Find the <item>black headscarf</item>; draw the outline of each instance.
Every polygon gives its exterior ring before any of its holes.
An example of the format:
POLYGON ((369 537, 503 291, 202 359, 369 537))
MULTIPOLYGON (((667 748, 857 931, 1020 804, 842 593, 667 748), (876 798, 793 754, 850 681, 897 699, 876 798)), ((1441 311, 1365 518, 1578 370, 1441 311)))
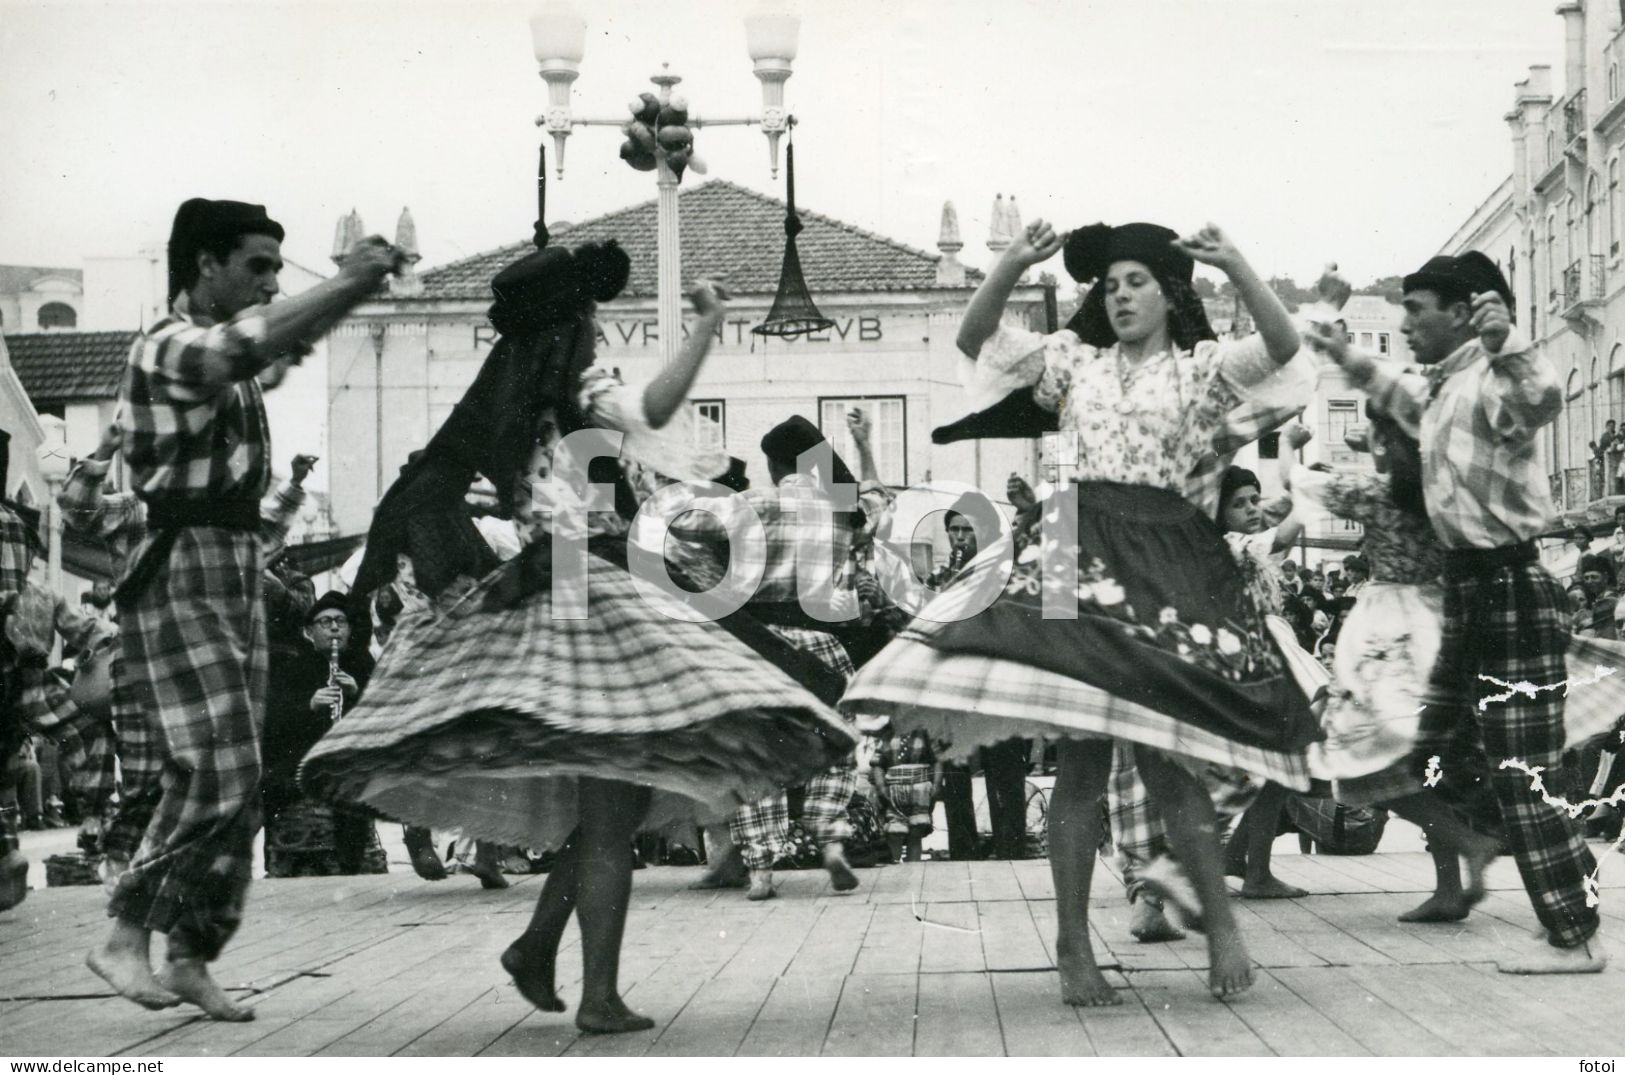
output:
MULTIPOLYGON (((542 410, 553 407, 564 435, 589 424, 576 404, 576 385, 593 358, 592 302, 615 298, 629 277, 630 259, 613 240, 571 251, 552 246, 528 254, 497 274, 492 285, 496 300, 488 315, 501 334, 468 390, 419 456, 409 462, 376 510, 353 592, 366 595, 393 577, 397 552, 412 555, 417 585, 432 596, 460 574, 481 577, 496 565, 496 558, 470 521, 464 498, 478 473, 493 483, 501 509, 512 514, 514 488, 534 446, 542 410)), ((612 458, 590 463, 589 478, 617 484, 617 509, 637 510, 612 458)))

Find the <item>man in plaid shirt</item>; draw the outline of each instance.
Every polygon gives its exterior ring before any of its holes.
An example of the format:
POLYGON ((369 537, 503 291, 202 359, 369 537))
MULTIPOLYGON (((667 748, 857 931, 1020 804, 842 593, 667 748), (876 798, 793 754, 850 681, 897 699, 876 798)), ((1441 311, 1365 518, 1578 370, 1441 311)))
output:
MULTIPOLYGON (((117 737, 117 752, 121 782, 119 803, 102 832, 103 884, 114 885, 136 851, 161 793, 160 779, 163 763, 157 732, 146 716, 150 706, 141 701, 142 684, 131 681, 114 637, 110 671, 113 693, 112 718, 117 737)), ((75 463, 57 499, 66 527, 100 540, 109 553, 115 577, 123 574, 129 557, 147 535, 147 504, 134 493, 103 490, 111 465, 125 438, 117 421, 108 427, 93 454, 75 463)), ((303 484, 317 458, 298 454, 291 463, 291 477, 262 501, 260 542, 266 558, 283 545, 294 516, 306 497, 303 484)))
MULTIPOLYGON (((6 499, 10 433, 0 429, 0 610, 10 607, 22 592, 36 551, 40 545, 36 526, 32 527, 6 499)), ((21 745, 24 731, 20 722, 15 719, 13 701, 20 689, 16 656, 9 641, 0 633, 0 790, 9 788, 8 768, 4 763, 21 745)), ((21 853, 17 842, 18 812, 16 807, 0 807, 0 912, 16 905, 26 897, 28 861, 21 853)), ((4 624, 5 614, 0 611, 0 624, 4 624)))
MULTIPOLYGON (((853 515, 832 509, 831 500, 815 478, 796 469, 801 455, 819 448, 828 451, 830 482, 856 487, 855 479, 811 422, 797 414, 769 431, 761 441, 773 487, 752 489, 728 498, 695 499, 693 509, 675 520, 669 532, 677 540, 709 547, 718 558, 731 555, 733 571, 749 577, 760 571, 762 580, 746 607, 748 611, 789 644, 818 658, 828 668, 848 679, 855 671, 847 652, 827 626, 856 620, 860 614, 852 567, 853 515), (730 527, 738 528, 753 512, 765 531, 765 541, 732 542, 723 553, 730 527)), ((810 779, 805 788, 803 819, 838 892, 854 889, 859 884, 844 856, 844 842, 853 834, 846 810, 858 786, 854 756, 810 779)), ((789 850, 789 811, 786 793, 780 792, 738 810, 729 828, 750 872, 749 900, 765 900, 774 897, 771 869, 774 861, 789 850)))
POLYGON ((275 305, 283 230, 259 205, 191 198, 177 210, 168 248, 170 314, 134 341, 121 404, 128 430, 124 448, 135 492, 146 504, 148 534, 133 551, 118 590, 122 656, 127 677, 141 685, 163 747, 162 792, 138 850, 109 902, 114 925, 106 943, 89 954, 86 963, 121 995, 149 1009, 190 1001, 218 1020, 247 1021, 254 1011, 231 1002, 207 970, 239 924, 259 817, 260 756, 267 648, 262 600, 259 504, 270 479, 268 430, 259 381, 276 384, 290 361, 378 287, 399 256, 381 238, 362 241, 347 256, 337 277, 275 305), (160 977, 151 971, 149 948, 153 931, 168 934, 168 962, 160 977))
POLYGON ((1433 755, 1475 777, 1486 768, 1515 859, 1543 930, 1527 951, 1499 963, 1501 972, 1526 974, 1598 972, 1606 965, 1593 891, 1596 867, 1577 822, 1545 801, 1526 774, 1499 766, 1503 758, 1550 769, 1560 765, 1564 739, 1564 689, 1569 622, 1564 591, 1540 565, 1534 537, 1548 529, 1555 514, 1538 458, 1535 434, 1558 416, 1562 401, 1555 371, 1510 324, 1511 291, 1497 266, 1480 252, 1437 257, 1403 280, 1406 315, 1401 328, 1425 374, 1410 373, 1347 346, 1346 340, 1312 332, 1308 341, 1331 357, 1394 418, 1421 441, 1424 491, 1430 518, 1446 551, 1444 631, 1414 754, 1418 765, 1433 755), (1525 685, 1502 696, 1484 697, 1511 684, 1525 685))

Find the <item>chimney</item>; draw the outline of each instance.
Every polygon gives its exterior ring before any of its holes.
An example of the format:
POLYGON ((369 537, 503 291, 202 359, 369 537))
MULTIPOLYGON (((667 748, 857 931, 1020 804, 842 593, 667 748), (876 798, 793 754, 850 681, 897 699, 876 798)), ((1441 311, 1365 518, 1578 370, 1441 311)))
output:
POLYGON ((390 279, 389 287, 392 297, 410 297, 422 294, 422 284, 416 273, 415 267, 421 256, 419 252, 415 224, 408 208, 403 206, 397 225, 394 245, 406 255, 406 264, 398 274, 390 279))
POLYGON ((1009 246, 1014 233, 1008 230, 1008 222, 1007 211, 1002 194, 997 194, 990 218, 989 233, 986 245, 990 251, 1000 255, 1009 246))
POLYGON ((936 283, 938 287, 964 287, 966 282, 965 266, 957 260, 957 254, 963 247, 956 209, 951 201, 945 201, 942 208, 940 229, 937 247, 942 255, 937 264, 936 283))
POLYGON ((334 244, 331 257, 335 264, 341 265, 352 247, 364 236, 364 226, 357 210, 353 207, 350 213, 341 217, 336 228, 334 244))
POLYGON ((1564 18, 1565 42, 1565 74, 1564 95, 1569 98, 1585 88, 1585 6, 1578 0, 1569 0, 1556 8, 1556 13, 1564 18))

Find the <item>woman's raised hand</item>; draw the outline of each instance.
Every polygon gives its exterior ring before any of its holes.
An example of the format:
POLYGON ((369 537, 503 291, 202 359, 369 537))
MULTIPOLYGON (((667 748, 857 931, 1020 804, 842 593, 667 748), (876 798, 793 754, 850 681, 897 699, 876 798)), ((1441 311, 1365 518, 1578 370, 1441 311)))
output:
POLYGON ((1199 231, 1174 241, 1174 245, 1199 262, 1213 266, 1228 274, 1236 267, 1244 263, 1244 258, 1227 234, 1210 221, 1199 231))
POLYGON ((1040 218, 1029 223, 1013 239, 1005 255, 1026 266, 1035 265, 1048 259, 1061 250, 1067 236, 1063 233, 1057 233, 1049 223, 1040 218))

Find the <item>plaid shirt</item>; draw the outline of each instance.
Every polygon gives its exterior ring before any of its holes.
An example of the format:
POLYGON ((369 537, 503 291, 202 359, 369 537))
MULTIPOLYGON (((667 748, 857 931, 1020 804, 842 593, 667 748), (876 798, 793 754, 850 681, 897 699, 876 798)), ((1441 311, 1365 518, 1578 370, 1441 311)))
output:
POLYGON ((1441 363, 1417 373, 1379 362, 1367 390, 1407 432, 1420 439, 1426 504, 1436 533, 1447 548, 1493 548, 1523 543, 1548 529, 1556 513, 1536 451, 1536 431, 1556 418, 1562 406, 1561 390, 1551 364, 1514 328, 1498 353, 1488 352, 1477 338, 1463 345, 1441 363))
POLYGON ((0 503, 0 596, 20 592, 27 579, 34 557, 25 522, 6 505, 0 503))
POLYGON ((728 539, 729 526, 744 526, 753 511, 767 534, 764 542, 739 542, 729 546, 734 570, 749 575, 760 567, 763 577, 751 603, 793 604, 799 602, 797 574, 803 575, 809 596, 828 595, 815 618, 828 622, 842 622, 859 617, 859 606, 853 582, 852 529, 833 520, 831 503, 809 476, 791 473, 772 489, 753 488, 726 498, 694 498, 690 511, 674 520, 669 533, 678 539, 715 547, 728 539))
POLYGON ((136 339, 131 352, 122 402, 128 434, 124 449, 136 493, 144 500, 171 498, 214 501, 260 499, 270 482, 269 434, 261 390, 254 376, 264 365, 256 344, 265 333, 265 321, 251 310, 230 321, 205 327, 193 321, 182 300, 171 314, 136 339), (230 372, 223 378, 217 373, 221 359, 230 372))
MULTIPOLYGON (((115 577, 122 576, 125 564, 146 534, 146 504, 134 493, 103 493, 103 484, 112 461, 87 457, 76 462, 57 498, 66 527, 103 540, 112 559, 115 577)), ((269 550, 284 543, 296 512, 305 499, 305 489, 289 481, 281 484, 261 501, 261 528, 259 535, 262 547, 269 550)))

